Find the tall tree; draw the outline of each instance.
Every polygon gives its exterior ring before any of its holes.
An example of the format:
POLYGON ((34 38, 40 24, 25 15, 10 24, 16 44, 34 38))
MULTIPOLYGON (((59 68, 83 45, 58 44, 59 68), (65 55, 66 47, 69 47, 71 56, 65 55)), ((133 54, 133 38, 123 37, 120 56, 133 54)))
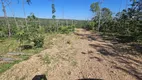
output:
POLYGON ((102 16, 102 20, 105 21, 111 20, 112 18, 112 13, 109 8, 102 8, 102 13, 101 11, 102 16))
POLYGON ((101 13, 102 9, 101 11, 101 5, 103 1, 104 0, 99 0, 101 1, 93 3, 90 5, 90 9, 94 14, 95 12, 95 18, 98 18, 98 27, 97 29, 99 32, 100 28, 101 18, 102 16, 101 15, 102 11, 101 13))
POLYGON ((56 10, 55 7, 54 0, 52 0, 52 6, 51 4, 52 12, 52 19, 55 19, 56 18, 55 14, 56 10))
POLYGON ((90 11, 92 11, 92 12, 97 14, 98 13, 100 9, 99 2, 94 2, 96 3, 92 3, 90 6, 90 11))
MULTIPOLYGON (((100 9, 99 2, 94 2, 96 3, 92 3, 90 6, 90 11, 92 11, 95 15, 94 19, 97 19, 95 18, 100 19, 100 16, 99 17, 100 13, 100 9)), ((98 23, 98 30, 100 26, 99 25, 98 23)), ((100 24, 100 20, 98 21, 100 24)))
POLYGON ((6 21, 6 23, 8 27, 8 35, 10 38, 11 34, 11 29, 9 21, 7 16, 6 7, 8 5, 12 2, 8 0, 0 0, 2 6, 2 10, 4 14, 4 17, 6 21))

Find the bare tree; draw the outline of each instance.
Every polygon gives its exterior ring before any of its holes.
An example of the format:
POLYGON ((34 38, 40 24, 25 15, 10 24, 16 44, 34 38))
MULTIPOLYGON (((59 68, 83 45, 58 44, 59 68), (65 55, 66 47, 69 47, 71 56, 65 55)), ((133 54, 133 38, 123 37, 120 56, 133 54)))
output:
MULTIPOLYGON (((26 25, 28 31, 28 24, 27 26, 28 23, 26 17, 25 5, 25 1, 30 5, 31 4, 31 0, 22 0, 22 6, 24 14, 25 19, 24 17, 26 25)), ((19 0, 17 0, 18 2, 19 4, 19 0)))
POLYGON ((101 17, 101 12, 102 14, 101 9, 101 5, 103 1, 104 0, 100 0, 99 5, 100 6, 99 13, 99 18, 98 31, 100 30, 101 17))
POLYGON ((8 0, 0 0, 2 6, 2 10, 4 14, 4 16, 8 29, 8 35, 10 38, 11 34, 11 29, 9 21, 7 16, 6 7, 8 5, 12 2, 8 0))
POLYGON ((10 5, 8 5, 9 8, 13 16, 17 29, 19 29, 18 23, 15 16, 14 12, 10 7, 10 5))
POLYGON ((24 14, 26 26, 28 31, 27 19, 26 18, 25 5, 25 0, 22 0, 22 5, 24 14))

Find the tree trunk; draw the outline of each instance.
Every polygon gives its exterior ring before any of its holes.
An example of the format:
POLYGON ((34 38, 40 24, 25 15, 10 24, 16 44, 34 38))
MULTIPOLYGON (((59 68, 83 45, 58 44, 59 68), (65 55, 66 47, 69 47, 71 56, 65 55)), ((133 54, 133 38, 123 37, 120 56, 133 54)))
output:
POLYGON ((5 18, 8 29, 8 36, 11 37, 11 30, 9 21, 7 15, 5 7, 3 0, 1 0, 2 8, 4 14, 4 18, 5 18))
POLYGON ((101 17, 101 10, 100 8, 99 15, 99 22, 98 27, 98 31, 100 31, 100 27, 101 17))
POLYGON ((100 29, 101 25, 100 27, 101 19, 101 5, 103 1, 104 0, 100 0, 99 5, 100 5, 99 16, 99 22, 98 27, 98 31, 100 31, 100 29))
POLYGON ((29 30, 28 27, 27 22, 25 9, 24 0, 23 1, 22 5, 23 3, 23 10, 25 19, 27 30, 29 30))
POLYGON ((15 15, 13 11, 10 7, 11 6, 8 6, 11 11, 15 22, 17 29, 19 29, 18 23, 16 19, 15 15))

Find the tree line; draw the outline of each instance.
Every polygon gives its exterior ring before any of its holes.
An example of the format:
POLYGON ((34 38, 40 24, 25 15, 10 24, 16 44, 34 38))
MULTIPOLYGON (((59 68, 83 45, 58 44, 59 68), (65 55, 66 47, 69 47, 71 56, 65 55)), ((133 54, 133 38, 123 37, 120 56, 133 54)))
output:
POLYGON ((12 2, 12 0, 0 0, 1 6, 2 4, 2 9, 4 16, 5 17, 0 18, 0 40, 3 40, 7 38, 11 38, 9 40, 12 38, 16 39, 21 44, 18 46, 24 46, 26 44, 32 44, 34 48, 39 48, 43 46, 44 42, 44 38, 47 33, 51 33, 49 34, 56 33, 63 33, 67 34, 74 31, 75 26, 82 26, 82 23, 84 23, 84 21, 72 20, 60 20, 56 19, 55 11, 56 13, 56 11, 54 2, 51 3, 52 12, 51 10, 52 15, 52 19, 41 19, 37 17, 34 14, 34 13, 29 14, 29 16, 26 16, 25 5, 25 4, 32 5, 32 4, 31 0, 17 0, 17 4, 21 1, 22 3, 23 13, 25 17, 26 18, 18 18, 14 16, 12 17, 8 17, 6 9, 12 2))
POLYGON ((130 0, 131 2, 130 6, 128 7, 130 8, 124 9, 116 14, 117 15, 113 16, 112 17, 113 13, 109 8, 103 7, 105 8, 100 8, 100 2, 96 2, 91 4, 90 7, 90 12, 91 10, 94 14, 95 15, 89 23, 87 27, 86 28, 93 30, 100 31, 98 32, 103 32, 105 34, 109 34, 113 35, 112 34, 118 37, 118 38, 122 38, 122 39, 126 38, 126 42, 129 41, 136 41, 141 42, 142 40, 142 0, 130 0))

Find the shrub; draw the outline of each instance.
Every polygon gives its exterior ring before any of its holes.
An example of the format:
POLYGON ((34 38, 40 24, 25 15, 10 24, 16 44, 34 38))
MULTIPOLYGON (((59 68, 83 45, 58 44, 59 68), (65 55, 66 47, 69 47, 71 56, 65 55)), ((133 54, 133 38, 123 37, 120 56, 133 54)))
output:
POLYGON ((43 47, 44 41, 44 37, 43 36, 41 37, 36 38, 32 41, 34 42, 34 47, 39 48, 43 47))
POLYGON ((95 22, 91 21, 89 22, 88 22, 86 27, 85 28, 85 29, 90 30, 95 30, 95 24, 96 26, 95 22))
POLYGON ((37 48, 41 48, 43 46, 44 42, 44 37, 43 32, 44 34, 43 29, 41 29, 38 25, 34 24, 31 24, 29 28, 28 27, 28 31, 26 27, 22 29, 17 32, 15 37, 16 37, 17 40, 21 42, 20 43, 21 45, 19 46, 25 45, 29 45, 34 47, 37 48))
POLYGON ((67 34, 74 31, 75 26, 63 26, 59 28, 59 32, 61 32, 63 34, 67 34))

